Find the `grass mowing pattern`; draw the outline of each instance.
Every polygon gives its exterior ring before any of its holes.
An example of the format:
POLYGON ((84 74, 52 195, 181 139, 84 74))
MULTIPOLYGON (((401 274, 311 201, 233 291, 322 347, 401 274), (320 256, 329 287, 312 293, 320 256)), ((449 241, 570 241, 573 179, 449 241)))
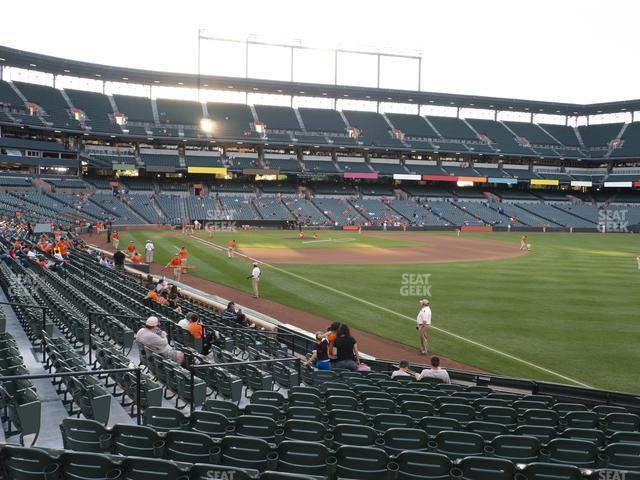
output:
MULTIPOLYGON (((640 393, 639 352, 636 341, 640 336, 639 299, 640 275, 634 258, 640 253, 639 237, 629 234, 584 234, 540 233, 528 235, 533 250, 523 257, 493 261, 401 265, 279 265, 283 269, 411 317, 417 313, 418 297, 405 297, 400 294, 402 274, 430 274, 434 325, 596 387, 640 393)), ((417 346, 414 323, 265 267, 260 292, 264 297, 404 343, 417 346)), ((225 254, 186 237, 165 232, 134 231, 121 234, 123 246, 132 238, 140 248, 148 237, 156 244, 156 261, 165 263, 180 245, 186 245, 190 254, 190 265, 198 265, 193 274, 249 292, 249 264, 238 259, 228 260, 225 254)), ((567 383, 554 376, 434 331, 429 350, 496 373, 567 383)), ((214 241, 224 245, 232 235, 240 246, 259 243, 264 246, 282 244, 283 232, 239 232, 232 234, 217 234, 214 241)), ((464 233, 468 236, 519 243, 520 233, 464 233)), ((327 257, 329 263, 333 244, 328 242, 315 247, 328 246, 327 257)), ((363 242, 377 242, 380 237, 369 237, 363 232, 363 242)), ((332 237, 343 235, 353 237, 353 233, 331 232, 332 237)), ((404 241, 383 239, 403 246, 404 241)))

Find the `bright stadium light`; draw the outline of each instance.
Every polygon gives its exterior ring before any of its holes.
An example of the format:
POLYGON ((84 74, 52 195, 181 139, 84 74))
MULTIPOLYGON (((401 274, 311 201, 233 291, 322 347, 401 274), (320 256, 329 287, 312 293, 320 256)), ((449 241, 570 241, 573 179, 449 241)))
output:
POLYGON ((200 121, 200 129, 204 132, 209 134, 213 132, 215 125, 213 121, 209 118, 202 118, 200 121))

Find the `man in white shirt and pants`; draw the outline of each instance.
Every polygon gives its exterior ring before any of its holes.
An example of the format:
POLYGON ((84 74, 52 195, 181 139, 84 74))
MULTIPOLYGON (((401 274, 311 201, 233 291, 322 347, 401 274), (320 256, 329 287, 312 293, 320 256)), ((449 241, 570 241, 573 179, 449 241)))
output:
POLYGON ((254 262, 252 272, 250 276, 249 277, 252 281, 253 294, 254 298, 259 298, 259 283, 261 272, 260 268, 258 267, 258 263, 254 262))
POLYGON ((421 309, 417 316, 417 325, 416 327, 418 331, 420 340, 420 346, 419 355, 426 355, 427 351, 428 341, 428 331, 431 324, 431 319, 432 315, 431 310, 429 304, 429 300, 425 299, 420 301, 421 309))
POLYGON ((153 262, 154 248, 155 250, 154 244, 150 241, 152 240, 147 240, 146 244, 145 245, 145 251, 146 263, 150 264, 151 263, 153 262))

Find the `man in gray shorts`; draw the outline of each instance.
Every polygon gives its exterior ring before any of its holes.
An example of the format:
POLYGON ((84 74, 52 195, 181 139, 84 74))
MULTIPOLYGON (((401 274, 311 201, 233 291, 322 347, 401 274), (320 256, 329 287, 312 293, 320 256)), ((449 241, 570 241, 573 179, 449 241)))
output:
POLYGON ((157 317, 151 316, 145 321, 145 326, 138 331, 135 338, 137 342, 151 351, 159 354, 166 358, 176 362, 180 365, 184 362, 184 353, 174 349, 169 345, 166 332, 161 330, 159 327, 160 323, 157 317))

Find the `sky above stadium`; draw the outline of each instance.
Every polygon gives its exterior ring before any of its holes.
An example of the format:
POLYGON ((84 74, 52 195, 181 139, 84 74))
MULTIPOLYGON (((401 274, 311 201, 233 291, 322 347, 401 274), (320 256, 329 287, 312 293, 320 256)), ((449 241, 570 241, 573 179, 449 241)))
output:
MULTIPOLYGON (((38 0, 23 2, 8 0, 2 7, 4 21, 0 33, 0 44, 29 51, 111 65, 190 73, 197 72, 198 28, 203 28, 213 36, 243 38, 252 33, 267 41, 291 41, 300 39, 303 44, 327 48, 382 47, 422 52, 422 90, 429 91, 582 103, 587 103, 640 98, 640 64, 638 58, 640 2, 620 0, 526 0, 366 1, 354 0, 350 2, 327 0, 320 2, 279 0, 263 1, 127 1, 93 2, 70 0, 61 2, 38 0)), ((201 71, 214 74, 243 75, 243 49, 219 42, 204 43, 201 71)), ((251 76, 289 79, 288 58, 280 49, 254 49, 250 55, 251 76)), ((353 56, 340 59, 340 83, 375 86, 375 67, 369 57, 353 56)), ((333 82, 332 64, 319 52, 298 58, 295 80, 333 82)), ((416 65, 409 61, 388 61, 382 67, 382 86, 416 88, 416 65)))

